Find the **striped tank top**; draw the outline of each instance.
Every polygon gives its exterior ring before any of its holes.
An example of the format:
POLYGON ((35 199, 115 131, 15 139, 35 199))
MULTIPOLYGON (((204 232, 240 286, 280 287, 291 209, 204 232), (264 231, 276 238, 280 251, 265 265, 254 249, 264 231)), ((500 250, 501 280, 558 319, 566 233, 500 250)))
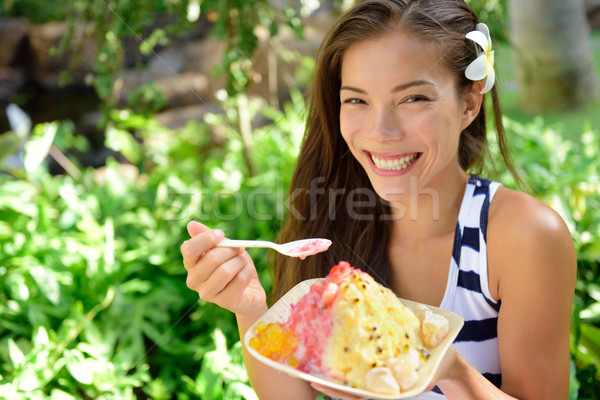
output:
MULTIPOLYGON (((463 317, 465 323, 454 343, 456 350, 476 369, 499 388, 501 379, 497 333, 497 321, 500 304, 493 299, 489 291, 487 261, 486 234, 489 206, 494 195, 500 184, 471 175, 468 181, 460 209, 455 233, 451 264, 445 293, 440 307, 453 312, 463 317)), ((415 398, 419 400, 440 400, 446 398, 436 386, 433 390, 415 398)))

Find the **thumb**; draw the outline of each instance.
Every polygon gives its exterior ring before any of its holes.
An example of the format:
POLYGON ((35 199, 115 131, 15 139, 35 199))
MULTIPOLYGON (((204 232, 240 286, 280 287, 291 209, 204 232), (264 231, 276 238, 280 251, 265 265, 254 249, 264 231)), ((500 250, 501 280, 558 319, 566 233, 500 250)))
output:
POLYGON ((187 225, 187 230, 191 237, 193 237, 203 232, 209 231, 212 230, 208 227, 199 222, 195 221, 190 221, 187 225))

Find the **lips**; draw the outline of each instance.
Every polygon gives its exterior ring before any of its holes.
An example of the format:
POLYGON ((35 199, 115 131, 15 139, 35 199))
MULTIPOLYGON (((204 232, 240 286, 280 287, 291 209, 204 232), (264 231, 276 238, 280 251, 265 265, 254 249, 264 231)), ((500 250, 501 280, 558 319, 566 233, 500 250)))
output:
POLYGON ((406 170, 414 164, 416 160, 420 157, 421 153, 416 152, 416 153, 403 154, 397 155, 387 155, 381 154, 367 153, 376 168, 382 171, 402 171, 406 170))

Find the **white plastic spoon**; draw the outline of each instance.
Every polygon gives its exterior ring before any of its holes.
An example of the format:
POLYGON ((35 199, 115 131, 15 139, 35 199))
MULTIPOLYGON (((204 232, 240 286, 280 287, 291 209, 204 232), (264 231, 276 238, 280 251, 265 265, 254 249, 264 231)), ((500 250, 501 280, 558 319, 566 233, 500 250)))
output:
POLYGON ((298 257, 303 259, 310 255, 316 254, 320 252, 325 251, 329 248, 332 243, 329 239, 311 238, 309 239, 303 239, 281 244, 268 241, 252 240, 234 240, 224 239, 216 245, 219 247, 233 247, 256 248, 269 248, 275 250, 284 255, 292 257, 298 257))

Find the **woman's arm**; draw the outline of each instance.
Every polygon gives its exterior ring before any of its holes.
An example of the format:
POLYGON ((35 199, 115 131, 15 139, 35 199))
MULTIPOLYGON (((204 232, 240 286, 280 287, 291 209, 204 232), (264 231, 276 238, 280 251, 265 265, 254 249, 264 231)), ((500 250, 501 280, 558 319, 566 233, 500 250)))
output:
POLYGON ((502 377, 501 392, 485 379, 461 358, 457 357, 449 373, 437 383, 448 399, 494 399, 517 398, 523 400, 547 400, 568 398, 569 382, 569 336, 571 309, 576 277, 576 258, 570 233, 560 216, 547 206, 528 195, 500 188, 490 208, 488 231, 488 268, 491 293, 501 304, 498 320, 498 337, 502 377))
MULTIPOLYGON (((296 399, 300 400, 313 399, 317 398, 317 392, 305 381, 295 378, 269 367, 249 354, 245 346, 243 346, 243 351, 244 361, 250 381, 260 400, 261 399, 296 399)), ((259 318, 262 313, 257 316, 244 315, 236 314, 240 334, 240 338, 243 338, 248 328, 259 318)))
MULTIPOLYGON (((255 267, 248 253, 240 249, 222 248, 214 247, 223 237, 223 232, 211 229, 193 220, 187 225, 191 238, 181 246, 181 250, 185 267, 188 272, 187 283, 188 287, 197 292, 203 300, 214 303, 236 314, 241 339, 249 327, 267 310, 266 295, 260 283, 255 267)), ((260 362, 250 355, 244 347, 243 351, 245 364, 251 384, 261 400, 278 399, 304 400, 314 399, 317 394, 308 383, 275 370, 260 362)))
POLYGON ((489 257, 496 257, 500 263, 493 266, 499 273, 497 292, 502 302, 499 317, 498 331, 502 372, 502 389, 509 393, 513 393, 523 399, 568 399, 570 360, 569 343, 571 314, 577 270, 575 253, 571 234, 561 217, 549 207, 528 195, 506 190, 506 199, 498 210, 499 228, 490 233, 495 236, 489 239, 498 241, 489 257))

